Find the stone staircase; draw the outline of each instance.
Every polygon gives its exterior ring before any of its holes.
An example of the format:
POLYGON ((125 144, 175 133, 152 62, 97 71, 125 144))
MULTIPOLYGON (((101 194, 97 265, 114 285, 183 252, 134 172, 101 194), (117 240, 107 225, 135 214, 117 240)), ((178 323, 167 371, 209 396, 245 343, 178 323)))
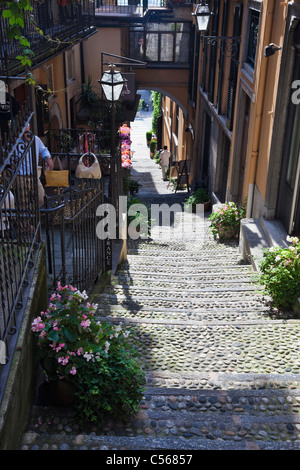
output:
POLYGON ((128 241, 128 258, 121 266, 111 284, 93 300, 99 304, 98 317, 129 325, 136 333, 141 363, 146 373, 146 390, 138 412, 129 422, 123 423, 108 419, 101 431, 92 425, 81 431, 72 420, 72 409, 39 403, 34 406, 30 423, 21 443, 20 449, 36 449, 159 450, 283 450, 300 449, 300 364, 299 345, 300 335, 299 324, 291 312, 280 313, 272 310, 253 280, 253 268, 242 261, 239 255, 237 242, 220 243, 211 237, 205 220, 205 240, 148 240, 128 241))

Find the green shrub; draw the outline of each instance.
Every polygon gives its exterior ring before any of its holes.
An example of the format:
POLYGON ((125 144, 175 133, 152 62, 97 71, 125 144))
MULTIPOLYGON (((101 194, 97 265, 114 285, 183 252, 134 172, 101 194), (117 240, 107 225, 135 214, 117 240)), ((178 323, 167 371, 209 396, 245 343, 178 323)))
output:
POLYGON ((241 219, 245 217, 246 213, 246 200, 239 209, 234 202, 223 203, 219 206, 215 212, 212 213, 209 218, 211 224, 210 227, 214 236, 219 235, 220 238, 230 238, 231 235, 237 237, 239 232, 240 225, 241 219))
POLYGON ((279 247, 272 247, 265 250, 263 254, 263 257, 259 265, 260 272, 257 279, 258 283, 264 286, 264 290, 267 295, 271 296, 274 306, 280 308, 291 308, 300 296, 300 241, 298 237, 287 238, 292 243, 288 248, 279 247))
POLYGON ((150 147, 149 145, 150 151, 151 153, 155 153, 156 151, 157 145, 157 141, 156 139, 152 139, 150 142, 150 147))
POLYGON ((107 413, 120 418, 125 418, 136 411, 142 398, 145 379, 137 358, 137 350, 132 332, 119 325, 115 325, 105 321, 98 321, 95 317, 98 305, 83 301, 88 299, 85 291, 81 292, 72 286, 58 284, 57 291, 51 295, 48 309, 33 320, 32 329, 37 339, 37 352, 48 381, 58 382, 62 380, 73 386, 75 399, 74 406, 76 413, 76 422, 81 425, 87 422, 94 422, 101 426, 107 413))
POLYGON ((209 201, 210 197, 209 192, 207 188, 199 188, 190 195, 183 203, 187 206, 192 206, 192 209, 195 210, 197 204, 203 204, 209 201))

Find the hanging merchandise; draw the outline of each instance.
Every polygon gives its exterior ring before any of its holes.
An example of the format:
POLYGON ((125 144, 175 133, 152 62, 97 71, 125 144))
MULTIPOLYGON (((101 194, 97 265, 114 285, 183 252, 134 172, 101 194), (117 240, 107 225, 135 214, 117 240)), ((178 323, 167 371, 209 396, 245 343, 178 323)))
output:
POLYGON ((96 179, 100 179, 102 175, 101 176, 101 171, 99 163, 97 157, 92 153, 86 153, 81 156, 76 169, 75 176, 80 179, 85 178, 96 179), (94 161, 91 165, 88 157, 93 157, 94 161), (88 164, 89 166, 86 165, 88 164))

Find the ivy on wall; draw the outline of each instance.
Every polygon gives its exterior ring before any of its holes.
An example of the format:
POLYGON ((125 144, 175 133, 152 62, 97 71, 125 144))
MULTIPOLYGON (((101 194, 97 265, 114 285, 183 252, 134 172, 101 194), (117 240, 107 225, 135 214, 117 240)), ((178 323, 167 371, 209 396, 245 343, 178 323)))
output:
POLYGON ((161 114, 161 93, 160 93, 156 91, 152 91, 153 108, 152 123, 152 129, 153 133, 157 134, 158 129, 157 126, 158 119, 161 114))
MULTIPOLYGON (((23 66, 27 69, 31 66, 31 58, 33 54, 30 43, 26 37, 22 33, 25 23, 25 19, 24 19, 26 12, 32 12, 31 0, 21 0, 17 1, 8 1, 4 2, 4 8, 2 12, 2 17, 8 20, 8 25, 7 34, 8 38, 13 40, 17 40, 20 46, 21 52, 16 58, 18 59, 23 66)), ((32 78, 31 76, 28 72, 28 76, 29 82, 32 78)))

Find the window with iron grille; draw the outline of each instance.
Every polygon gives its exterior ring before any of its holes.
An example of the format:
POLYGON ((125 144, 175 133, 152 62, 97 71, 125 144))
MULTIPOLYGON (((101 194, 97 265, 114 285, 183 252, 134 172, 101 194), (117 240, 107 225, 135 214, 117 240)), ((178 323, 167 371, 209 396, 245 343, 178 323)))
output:
POLYGON ((249 24, 248 43, 246 61, 247 64, 254 68, 257 44, 259 25, 260 12, 258 10, 250 8, 249 11, 249 24))

